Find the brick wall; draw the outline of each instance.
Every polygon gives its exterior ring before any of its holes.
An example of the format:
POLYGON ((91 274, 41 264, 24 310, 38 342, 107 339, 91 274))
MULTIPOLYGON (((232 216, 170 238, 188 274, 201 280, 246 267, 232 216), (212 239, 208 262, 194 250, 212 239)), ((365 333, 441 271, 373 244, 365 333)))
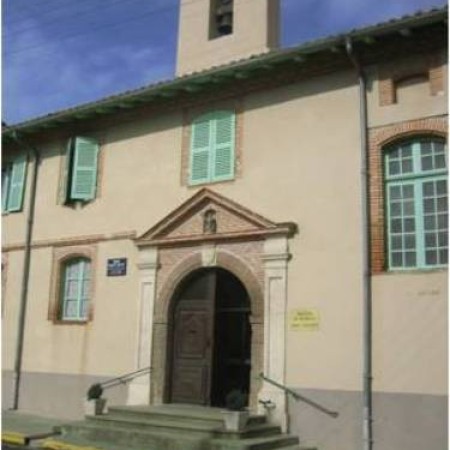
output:
POLYGON ((386 266, 386 256, 384 202, 383 165, 382 157, 384 148, 389 144, 397 140, 415 136, 431 135, 440 136, 446 136, 447 130, 447 116, 435 117, 414 120, 370 129, 368 137, 369 141, 369 163, 370 185, 369 189, 370 195, 370 211, 371 217, 370 222, 371 230, 371 257, 372 273, 376 274, 385 270, 386 266))
POLYGON ((380 106, 385 106, 397 103, 397 84, 402 81, 419 76, 424 76, 428 81, 431 96, 435 95, 444 90, 444 72, 443 59, 440 53, 438 54, 433 54, 427 57, 419 57, 415 56, 401 60, 396 60, 395 63, 387 64, 382 65, 379 70, 379 102, 380 106))

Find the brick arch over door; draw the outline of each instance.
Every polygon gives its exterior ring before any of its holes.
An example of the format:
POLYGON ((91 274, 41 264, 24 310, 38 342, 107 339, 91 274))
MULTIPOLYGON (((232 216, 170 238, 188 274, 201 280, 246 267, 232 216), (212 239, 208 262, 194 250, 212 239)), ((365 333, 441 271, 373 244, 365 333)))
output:
MULTIPOLYGON (((167 348, 170 335, 170 318, 171 304, 177 289, 182 281, 194 271, 205 267, 202 262, 202 256, 200 250, 186 257, 173 268, 159 291, 155 304, 152 366, 153 368, 152 399, 154 403, 164 403, 167 395, 166 388, 166 380, 168 373, 167 348)), ((263 356, 264 304, 263 289, 257 277, 246 263, 236 255, 224 250, 218 250, 216 256, 216 263, 213 267, 225 269, 237 277, 245 287, 250 298, 251 310, 252 339, 251 346, 251 367, 250 406, 257 407, 257 394, 261 385, 256 376, 262 371, 263 356)))
MULTIPOLYGON (((250 297, 252 314, 253 319, 260 319, 262 322, 264 300, 262 288, 256 276, 246 263, 237 256, 229 252, 222 250, 217 250, 216 263, 214 267, 222 268, 230 272, 238 278, 242 282, 250 297)), ((184 278, 195 270, 203 268, 201 253, 197 252, 187 257, 175 266, 164 283, 156 302, 155 307, 155 321, 167 322, 170 304, 176 289, 184 278)))

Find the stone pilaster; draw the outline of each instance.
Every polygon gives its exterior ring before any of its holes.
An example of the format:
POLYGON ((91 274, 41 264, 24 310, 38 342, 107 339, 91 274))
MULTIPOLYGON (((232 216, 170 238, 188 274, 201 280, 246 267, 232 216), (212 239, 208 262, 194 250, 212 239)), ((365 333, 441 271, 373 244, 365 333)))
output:
MULTIPOLYGON (((158 266, 158 253, 157 248, 151 247, 140 249, 138 266, 139 272, 140 298, 139 325, 137 349, 136 362, 136 371, 152 365, 152 351, 153 319, 156 288, 156 274, 158 266)), ((135 378, 129 385, 127 404, 148 404, 150 401, 150 389, 152 373, 135 378)))
MULTIPOLYGON (((280 384, 285 385, 286 326, 287 290, 287 266, 289 258, 287 237, 276 237, 265 240, 263 259, 265 268, 264 311, 264 353, 263 372, 265 376, 280 384)), ((260 401, 270 401, 275 408, 269 410, 270 420, 281 425, 283 429, 287 430, 287 401, 285 392, 269 383, 264 382, 258 397, 260 401)))

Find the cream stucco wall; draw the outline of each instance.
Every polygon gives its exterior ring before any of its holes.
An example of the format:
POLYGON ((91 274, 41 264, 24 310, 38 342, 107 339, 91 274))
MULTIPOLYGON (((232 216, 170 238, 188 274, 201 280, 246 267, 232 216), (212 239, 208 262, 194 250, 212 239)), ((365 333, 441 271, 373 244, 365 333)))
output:
MULTIPOLYGON (((124 374, 135 366, 137 357, 136 342, 139 319, 136 299, 138 295, 137 269, 133 263, 136 259, 136 247, 129 241, 100 242, 93 245, 96 263, 94 278, 93 320, 85 324, 56 324, 48 319, 52 277, 53 255, 52 247, 33 250, 24 343, 23 371, 28 372, 39 372, 61 374, 101 375, 110 374, 124 374), (107 258, 127 257, 130 262, 127 277, 105 277, 107 258)), ((3 328, 3 369, 13 369, 16 342, 19 290, 22 272, 21 267, 23 252, 11 252, 8 264, 7 294, 5 300, 5 314, 6 324, 3 328)))
POLYGON ((6 281, 2 287, 2 368, 10 368, 14 367, 15 349, 17 338, 17 326, 19 311, 18 307, 21 289, 21 285, 23 266, 23 252, 10 252, 7 257, 6 270, 7 274, 6 281))
MULTIPOLYGON (((446 89, 436 93, 436 95, 430 95, 430 87, 429 82, 422 82, 410 85, 404 88, 400 88, 397 102, 391 105, 380 106, 379 97, 379 93, 378 68, 372 67, 368 72, 369 76, 368 91, 368 121, 369 127, 375 127, 387 125, 403 121, 413 120, 424 117, 438 116, 448 113, 448 90, 446 89)), ((448 64, 443 64, 443 75, 444 77, 443 86, 447 87, 448 71, 448 64)))
MULTIPOLYGON (((318 331, 304 332, 286 330, 287 385, 317 389, 360 390, 362 385, 362 308, 360 162, 358 92, 353 72, 347 72, 308 80, 300 83, 246 96, 243 100, 242 173, 235 181, 207 186, 276 222, 295 221, 300 231, 290 242, 290 252, 287 311, 313 307, 321 313, 318 331)), ((172 113, 116 125, 101 134, 102 170, 100 194, 95 201, 79 209, 57 204, 57 195, 65 140, 42 144, 41 149, 45 154, 40 168, 34 240, 40 241, 96 235, 109 239, 114 233, 131 232, 143 233, 198 190, 181 185, 182 114, 172 113)), ((131 240, 98 241, 94 320, 86 326, 55 325, 47 320, 52 259, 51 246, 34 250, 32 268, 24 364, 25 370, 64 373, 117 374, 133 370, 136 364, 139 299, 137 269, 137 250, 131 240), (128 257, 129 275, 113 279, 105 276, 106 258, 128 257)), ((444 391, 446 348, 442 342, 447 329, 440 314, 445 312, 446 280, 442 272, 420 275, 402 274, 379 275, 374 281, 374 312, 375 386, 378 390, 439 393, 444 391), (402 361, 405 351, 402 342, 416 352, 402 361), (431 323, 435 326, 425 340, 423 326, 431 323), (409 373, 400 378, 397 372, 401 369, 409 373), (435 339, 441 343, 428 349, 435 339), (397 326, 400 313, 402 328, 397 326)), ((372 126, 445 112, 443 96, 422 99, 423 89, 413 107, 404 112, 401 104, 380 108, 374 80, 369 97, 369 119, 372 126)), ((5 368, 12 368, 22 252, 12 250, 8 255, 8 276, 3 336, 5 368)), ((4 245, 23 243, 25 213, 4 216, 4 245)), ((415 91, 408 93, 408 102, 415 99, 415 91)))
MULTIPOLYGON (((36 203, 37 214, 34 226, 34 239, 38 241, 51 239, 98 234, 106 234, 137 230, 143 232, 153 223, 160 218, 163 211, 169 212, 170 205, 181 200, 179 185, 180 175, 181 115, 160 117, 149 121, 143 119, 132 126, 121 126, 100 135, 102 159, 99 192, 96 200, 81 207, 62 206, 58 199, 59 186, 64 159, 66 140, 62 139, 58 141, 40 146, 44 156, 39 170, 38 191, 36 203), (164 190, 168 197, 153 194, 159 189, 164 190), (133 216, 130 221, 130 210, 133 216)), ((15 227, 22 214, 11 214, 4 221, 5 243, 21 243, 24 239, 24 227, 15 227)))
POLYGON ((375 389, 391 392, 426 392, 437 395, 446 393, 448 380, 447 365, 448 307, 447 272, 443 270, 429 273, 425 272, 395 273, 374 277, 374 358, 376 362, 374 377, 375 389))
POLYGON ((351 85, 352 74, 345 74, 338 77, 326 77, 249 100, 249 111, 246 115, 244 141, 250 150, 244 154, 244 178, 251 177, 260 180, 260 184, 246 189, 249 204, 260 196, 262 203, 258 211, 277 221, 292 220, 299 225, 299 234, 290 241, 290 251, 293 256, 289 264, 288 297, 287 311, 303 308, 315 308, 321 312, 321 328, 315 333, 287 332, 287 384, 342 389, 353 389, 357 388, 360 357, 358 334, 360 280, 359 267, 359 232, 360 222, 358 133, 357 88, 351 85), (352 327, 342 325, 349 321, 352 327), (330 353, 330 341, 334 348, 330 353), (275 97, 278 101, 271 104, 275 97))
POLYGON ((181 75, 219 65, 253 55, 258 54, 277 47, 278 43, 279 9, 279 0, 234 0, 234 28, 232 34, 213 39, 209 38, 209 26, 210 22, 209 7, 211 0, 198 0, 194 2, 190 0, 181 0, 180 11, 177 62, 177 74, 181 75))

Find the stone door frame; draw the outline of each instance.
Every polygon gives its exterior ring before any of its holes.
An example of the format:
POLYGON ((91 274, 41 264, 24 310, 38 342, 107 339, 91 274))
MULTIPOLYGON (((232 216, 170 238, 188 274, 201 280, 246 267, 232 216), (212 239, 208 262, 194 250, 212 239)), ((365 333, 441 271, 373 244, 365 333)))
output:
POLYGON ((178 286, 192 271, 207 267, 217 267, 227 270, 240 279, 249 294, 251 305, 251 324, 252 328, 250 397, 249 404, 251 410, 260 412, 263 408, 260 401, 270 401, 275 408, 270 411, 272 422, 279 423, 285 430, 287 425, 287 401, 285 392, 261 380, 260 373, 282 385, 286 385, 286 331, 288 267, 289 258, 288 240, 297 231, 293 223, 276 224, 205 188, 196 194, 146 233, 136 240, 139 253, 138 257, 140 304, 139 326, 136 359, 136 369, 152 366, 151 376, 136 378, 129 386, 128 404, 162 404, 166 400, 167 358, 170 318, 170 305, 178 286), (178 234, 173 238, 173 225, 190 219, 195 225, 194 217, 212 205, 224 216, 233 214, 239 221, 248 221, 251 227, 241 232, 230 230, 207 235, 195 230, 185 237, 178 234))

